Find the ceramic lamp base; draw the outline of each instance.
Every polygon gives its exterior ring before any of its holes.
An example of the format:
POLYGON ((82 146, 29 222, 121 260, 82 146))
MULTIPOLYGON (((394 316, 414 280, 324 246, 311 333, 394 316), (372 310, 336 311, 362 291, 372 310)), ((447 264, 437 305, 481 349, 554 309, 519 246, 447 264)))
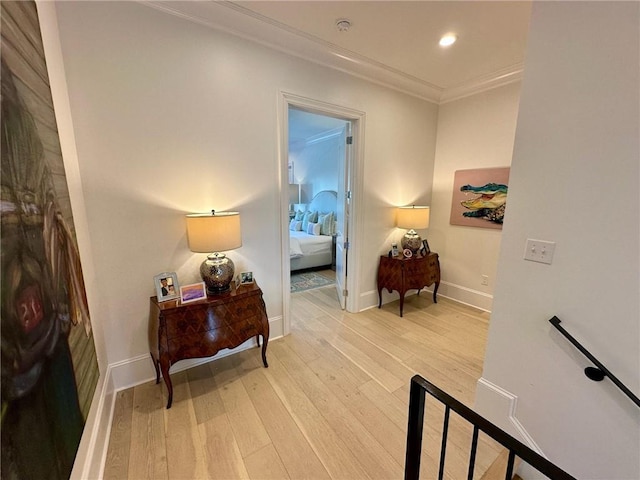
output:
POLYGON ((410 249, 415 256, 422 246, 422 238, 413 230, 408 231, 402 238, 401 243, 402 249, 410 249))
POLYGON ((200 274, 207 287, 207 293, 210 295, 217 295, 226 292, 230 290, 230 284, 234 276, 234 263, 226 255, 219 253, 214 253, 209 255, 205 261, 200 265, 200 274))

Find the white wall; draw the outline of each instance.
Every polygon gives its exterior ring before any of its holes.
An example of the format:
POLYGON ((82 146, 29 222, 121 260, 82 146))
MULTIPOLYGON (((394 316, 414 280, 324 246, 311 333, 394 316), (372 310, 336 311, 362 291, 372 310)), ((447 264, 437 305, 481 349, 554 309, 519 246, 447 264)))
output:
POLYGON ((109 365, 140 357, 147 379, 153 376, 146 338, 149 296, 154 295, 152 276, 163 271, 176 271, 182 284, 198 280, 198 266, 204 256, 193 254, 187 249, 183 215, 189 212, 236 209, 242 214, 243 247, 230 253, 238 269, 253 271, 264 292, 268 315, 273 320, 282 317, 281 244, 277 108, 281 90, 366 112, 363 212, 362 219, 365 246, 361 254, 361 292, 355 292, 373 306, 378 255, 387 248, 388 237, 393 230, 392 206, 418 199, 430 199, 437 109, 435 105, 251 43, 130 2, 60 2, 56 4, 90 238, 96 275, 96 294, 102 298, 95 317, 102 318, 109 365))
MULTIPOLYGON (((483 379, 511 393, 518 402, 514 417, 548 457, 576 477, 588 479, 640 479, 640 410, 608 380, 594 384, 581 371, 590 364, 547 322, 553 315, 630 389, 640 396, 640 377, 639 188, 639 42, 640 6, 637 2, 534 2, 510 182, 509 198, 498 268, 498 274, 483 379), (526 262, 522 258, 527 237, 557 242, 552 265, 526 262)), ((489 412, 495 402, 480 380, 477 405, 481 412, 489 412)), ((508 424, 506 411, 503 416, 492 414, 492 419, 501 424, 508 424)))
POLYGON ((65 75, 63 65, 55 7, 52 2, 38 2, 37 7, 51 90, 70 199, 74 217, 75 232, 82 261, 82 267, 88 303, 91 314, 92 329, 100 375, 78 449, 71 478, 97 478, 99 466, 91 464, 94 451, 101 452, 107 448, 110 413, 110 405, 113 400, 113 386, 107 383, 107 356, 104 332, 104 323, 100 317, 102 301, 97 284, 96 270, 93 262, 92 243, 87 224, 87 217, 76 149, 65 75))
POLYGON ((498 230, 450 225, 450 218, 454 175, 456 170, 511 166, 521 83, 515 83, 442 105, 439 110, 430 226, 426 233, 431 249, 439 254, 442 278, 439 293, 459 301, 487 310, 491 310, 502 231, 498 230), (481 275, 489 276, 488 286, 481 285, 481 275))
POLYGON ((314 196, 321 191, 326 190, 337 190, 338 186, 338 180, 339 156, 344 154, 344 148, 341 147, 342 137, 339 135, 299 148, 290 153, 290 159, 294 159, 296 182, 303 185, 303 203, 309 203, 314 196))

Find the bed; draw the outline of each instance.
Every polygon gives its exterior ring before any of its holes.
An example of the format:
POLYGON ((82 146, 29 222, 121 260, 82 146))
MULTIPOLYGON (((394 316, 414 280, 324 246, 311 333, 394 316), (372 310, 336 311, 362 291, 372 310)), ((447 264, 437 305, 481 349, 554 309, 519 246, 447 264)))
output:
POLYGON ((337 199, 337 192, 329 190, 324 190, 315 195, 305 212, 296 212, 296 216, 291 221, 289 230, 290 238, 290 270, 293 271, 326 266, 330 267, 334 258, 332 237, 335 230, 335 226, 337 199), (308 224, 312 224, 312 229, 308 228, 308 224))

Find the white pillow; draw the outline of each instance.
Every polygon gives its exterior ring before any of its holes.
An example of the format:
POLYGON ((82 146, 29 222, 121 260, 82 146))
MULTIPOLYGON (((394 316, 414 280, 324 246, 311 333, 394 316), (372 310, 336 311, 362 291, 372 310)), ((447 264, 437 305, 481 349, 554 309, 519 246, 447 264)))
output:
POLYGON ((333 231, 333 212, 330 212, 326 214, 319 214, 318 218, 318 222, 321 226, 321 235, 332 235, 333 231))
POLYGON ((302 224, 302 230, 307 232, 308 224, 312 222, 316 223, 317 221, 318 216, 318 212, 314 211, 306 211, 303 217, 302 224))
POLYGON ((322 226, 318 223, 309 222, 308 225, 306 233, 310 235, 316 235, 316 236, 320 235, 321 227, 322 226))
POLYGON ((297 221, 299 220, 292 219, 290 223, 289 228, 292 231, 301 231, 302 227, 302 221, 297 221))

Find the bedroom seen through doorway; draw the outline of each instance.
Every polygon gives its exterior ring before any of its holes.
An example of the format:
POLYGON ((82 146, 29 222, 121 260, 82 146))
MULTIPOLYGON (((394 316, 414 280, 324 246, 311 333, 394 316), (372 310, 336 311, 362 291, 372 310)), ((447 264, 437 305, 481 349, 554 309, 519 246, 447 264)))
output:
POLYGON ((334 284, 341 308, 345 309, 347 263, 348 221, 350 202, 350 169, 351 121, 304 108, 289 105, 288 110, 288 151, 289 215, 290 276, 292 293, 334 284))

